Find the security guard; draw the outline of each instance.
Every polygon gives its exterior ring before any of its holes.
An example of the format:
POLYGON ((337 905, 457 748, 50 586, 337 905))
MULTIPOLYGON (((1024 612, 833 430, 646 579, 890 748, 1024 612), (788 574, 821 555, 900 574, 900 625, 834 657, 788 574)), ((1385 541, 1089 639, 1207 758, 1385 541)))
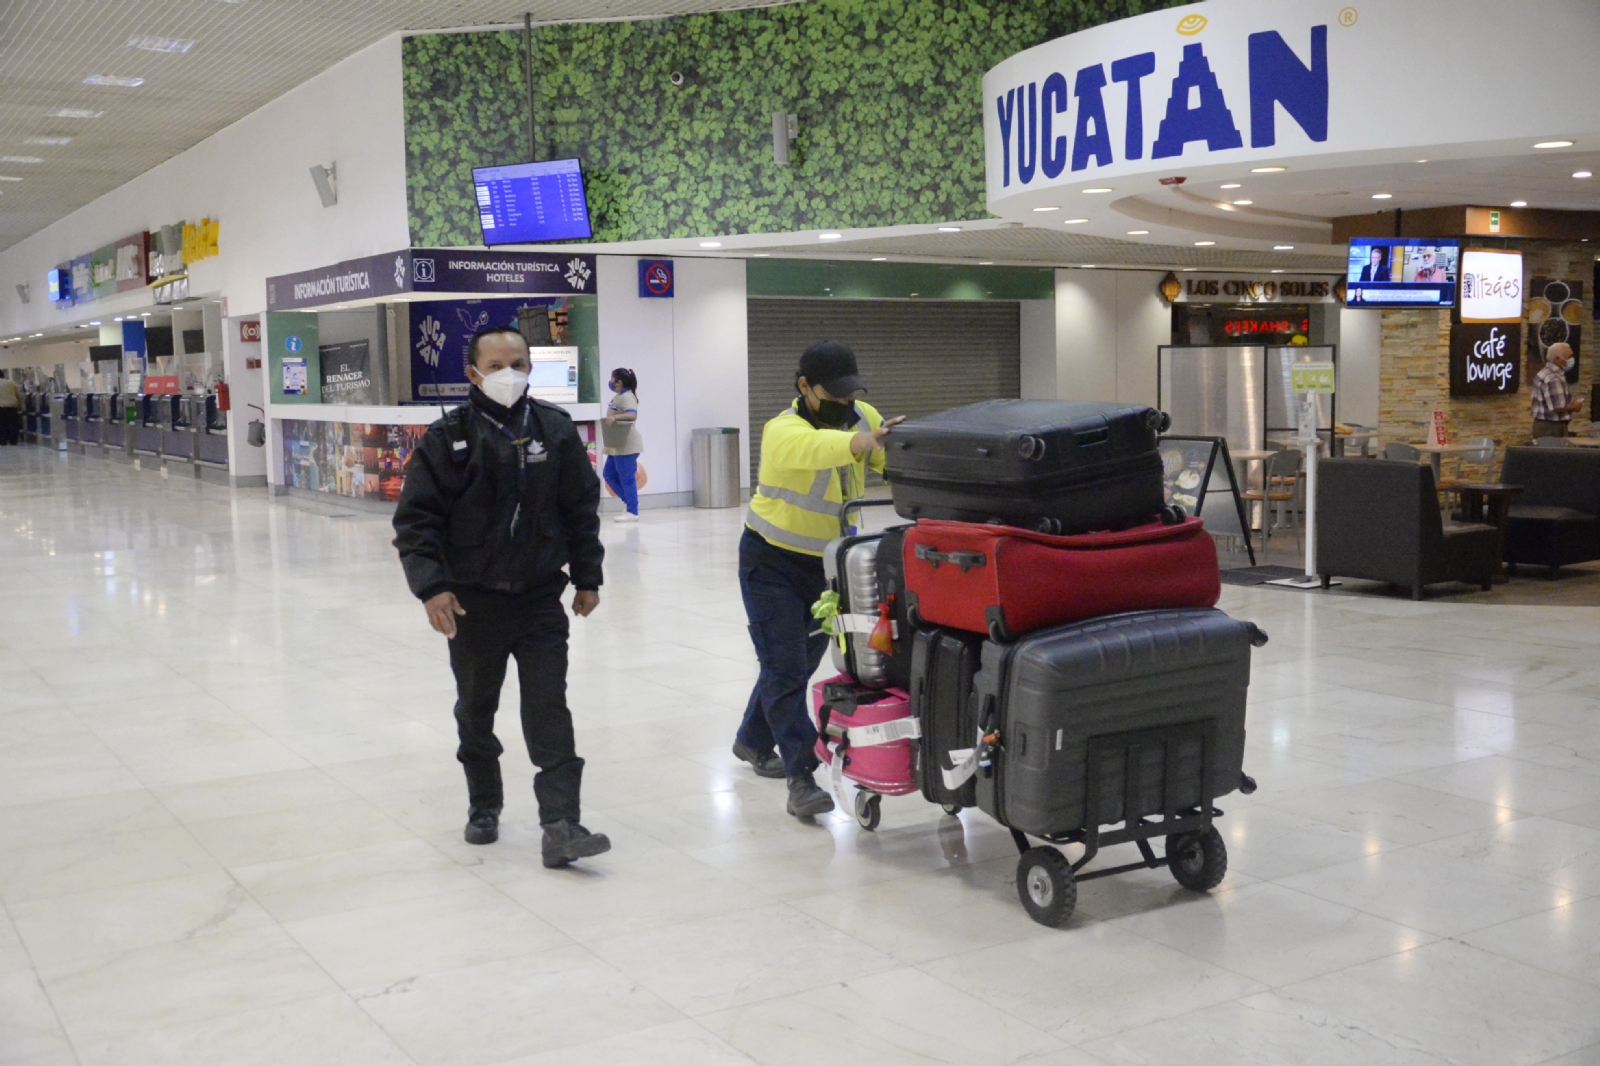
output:
POLYGON ((394 522, 397 546, 411 591, 424 602, 431 626, 449 639, 450 662, 457 681, 458 758, 465 770, 469 793, 468 844, 494 843, 504 796, 498 759, 503 750, 492 729, 508 658, 516 657, 521 695, 521 724, 530 758, 540 768, 533 781, 543 832, 543 865, 553 868, 609 850, 609 840, 579 825, 579 793, 584 760, 576 756, 572 719, 566 700, 568 621, 560 598, 569 580, 576 588, 572 611, 586 617, 598 606, 604 550, 598 535, 599 482, 572 420, 562 408, 528 397, 529 345, 513 326, 496 326, 479 331, 469 342, 469 401, 432 425, 411 457, 394 522))
POLYGON ((739 578, 750 631, 761 669, 732 749, 735 756, 751 764, 758 776, 788 778, 788 813, 800 818, 833 810, 832 797, 814 781, 816 733, 807 709, 807 688, 829 642, 810 612, 826 587, 823 558, 825 546, 846 530, 842 503, 863 495, 867 465, 882 473, 884 462, 882 439, 899 418, 884 421, 876 410, 856 398, 865 391, 854 352, 837 342, 818 342, 801 355, 796 382, 798 396, 789 409, 764 425, 757 492, 752 499, 740 547, 739 578))

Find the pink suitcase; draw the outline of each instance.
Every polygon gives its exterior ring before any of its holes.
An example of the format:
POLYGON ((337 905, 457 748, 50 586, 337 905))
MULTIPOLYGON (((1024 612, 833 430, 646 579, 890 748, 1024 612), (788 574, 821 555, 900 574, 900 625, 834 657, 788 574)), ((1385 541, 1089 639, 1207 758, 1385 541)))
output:
POLYGON ((920 735, 920 725, 911 708, 909 697, 902 689, 870 689, 857 684, 845 674, 813 685, 813 716, 818 728, 817 757, 832 776, 835 792, 843 802, 843 778, 859 785, 854 804, 855 816, 863 828, 873 831, 879 823, 881 795, 905 795, 919 790, 912 741, 920 735))

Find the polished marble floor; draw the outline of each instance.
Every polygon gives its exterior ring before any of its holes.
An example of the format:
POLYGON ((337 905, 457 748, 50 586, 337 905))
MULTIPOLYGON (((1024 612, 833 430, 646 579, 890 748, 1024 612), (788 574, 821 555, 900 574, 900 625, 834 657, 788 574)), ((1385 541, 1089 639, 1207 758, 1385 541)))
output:
POLYGON ((1160 870, 1084 883, 1078 915, 1064 931, 1034 925, 1016 903, 1011 840, 977 811, 951 820, 914 797, 885 801, 883 828, 868 835, 843 815, 805 826, 784 814, 782 782, 757 780, 726 751, 754 671, 733 576, 738 512, 648 511, 638 527, 606 525, 609 582, 598 614, 574 624, 572 699, 588 769, 585 821, 614 838, 613 853, 564 872, 540 867, 530 790, 513 789, 501 843, 476 849, 461 842, 465 795, 454 758, 445 647, 404 590, 383 517, 331 507, 321 512, 33 449, 0 451, 0 1063, 33 1066, 644 1064, 1288 1065, 1600 1063, 1600 610, 1225 588, 1223 606, 1272 633, 1255 662, 1247 765, 1261 789, 1220 801, 1232 868, 1220 891, 1196 897, 1160 870))

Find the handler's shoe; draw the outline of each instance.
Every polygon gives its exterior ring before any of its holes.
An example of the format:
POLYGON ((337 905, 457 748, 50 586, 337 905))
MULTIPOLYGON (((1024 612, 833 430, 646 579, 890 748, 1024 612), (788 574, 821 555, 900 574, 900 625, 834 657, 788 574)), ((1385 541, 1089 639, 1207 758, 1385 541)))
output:
POLYGON ((782 758, 773 752, 759 753, 752 748, 736 740, 732 748, 732 753, 741 760, 750 764, 758 776, 768 778, 781 778, 785 776, 782 758))
POLYGON ((498 819, 501 808, 483 808, 471 807, 469 811, 469 819, 464 832, 464 838, 467 843, 477 845, 493 844, 498 838, 498 819))
POLYGON ((563 867, 580 858, 592 857, 610 851, 611 845, 607 835, 592 833, 573 819, 543 824, 542 858, 544 866, 548 868, 563 867))
POLYGON ((830 794, 815 783, 812 773, 808 771, 801 771, 788 777, 788 792, 787 813, 797 817, 807 817, 826 813, 834 810, 835 805, 830 794))

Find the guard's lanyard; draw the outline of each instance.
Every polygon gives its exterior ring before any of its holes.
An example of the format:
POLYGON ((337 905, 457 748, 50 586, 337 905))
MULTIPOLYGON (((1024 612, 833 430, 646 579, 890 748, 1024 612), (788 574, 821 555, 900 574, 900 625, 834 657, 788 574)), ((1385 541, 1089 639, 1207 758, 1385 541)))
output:
POLYGON ((526 483, 527 447, 532 440, 530 430, 531 408, 525 401, 522 411, 521 423, 518 431, 514 433, 506 426, 487 412, 480 409, 476 411, 511 442, 517 458, 517 501, 510 525, 510 534, 514 536, 519 523, 526 483))

